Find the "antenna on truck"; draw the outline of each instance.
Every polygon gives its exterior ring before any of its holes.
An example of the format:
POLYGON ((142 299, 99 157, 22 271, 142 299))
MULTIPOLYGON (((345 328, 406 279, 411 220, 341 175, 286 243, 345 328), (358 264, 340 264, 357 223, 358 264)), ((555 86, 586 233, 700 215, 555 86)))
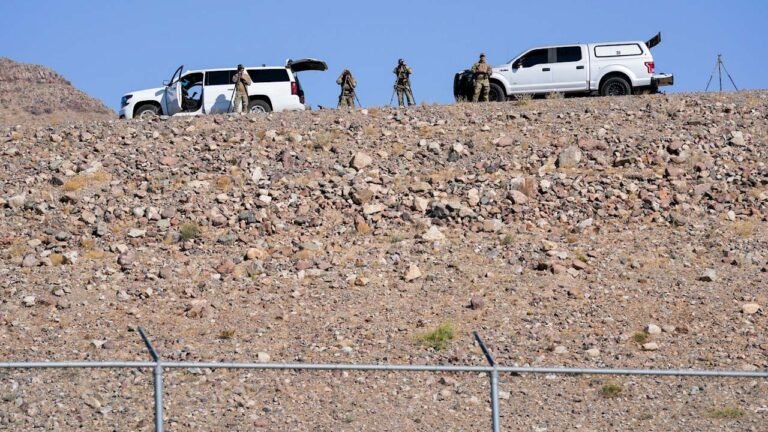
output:
POLYGON ((723 90, 722 76, 723 72, 724 72, 736 91, 739 90, 733 80, 731 76, 728 72, 722 59, 722 55, 718 53, 716 63, 708 82, 706 87, 705 92, 708 91, 710 85, 713 79, 716 71, 718 75, 719 87, 719 91, 722 92, 723 90))

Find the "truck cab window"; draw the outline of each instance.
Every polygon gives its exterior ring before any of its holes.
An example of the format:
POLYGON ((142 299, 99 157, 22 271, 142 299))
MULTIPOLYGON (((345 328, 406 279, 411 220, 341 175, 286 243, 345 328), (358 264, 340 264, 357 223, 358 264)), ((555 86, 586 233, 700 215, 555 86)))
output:
POLYGON ((545 64, 549 62, 548 57, 548 49, 537 49, 527 53, 520 59, 516 62, 516 66, 526 68, 532 67, 541 64, 545 64))
POLYGON ((577 62, 582 60, 582 51, 581 47, 577 46, 573 46, 571 47, 559 47, 556 49, 557 61, 558 63, 569 62, 577 62))

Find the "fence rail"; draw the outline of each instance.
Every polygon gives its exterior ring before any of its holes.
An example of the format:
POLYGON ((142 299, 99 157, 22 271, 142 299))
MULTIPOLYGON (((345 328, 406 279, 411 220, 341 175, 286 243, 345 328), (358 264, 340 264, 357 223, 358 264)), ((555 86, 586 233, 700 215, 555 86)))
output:
POLYGON ((705 377, 734 378, 768 378, 768 371, 699 370, 689 369, 638 369, 592 368, 538 367, 510 367, 497 365, 491 353, 478 333, 473 333, 489 364, 488 366, 423 365, 353 364, 272 363, 183 362, 163 361, 141 327, 139 331, 153 361, 77 361, 51 362, 0 362, 0 369, 153 369, 154 379, 155 421, 155 432, 164 432, 163 411, 163 381, 165 369, 240 369, 263 370, 362 371, 427 372, 484 373, 489 374, 491 391, 492 431, 497 432, 501 431, 498 386, 500 373, 524 374, 597 375, 705 377))

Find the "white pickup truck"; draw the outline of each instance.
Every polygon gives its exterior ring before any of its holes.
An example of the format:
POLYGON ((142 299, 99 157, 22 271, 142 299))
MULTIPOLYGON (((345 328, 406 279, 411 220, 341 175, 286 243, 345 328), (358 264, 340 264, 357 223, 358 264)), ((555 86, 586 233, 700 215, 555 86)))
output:
MULTIPOLYGON (((662 42, 660 33, 646 42, 638 41, 562 45, 530 48, 507 63, 492 69, 489 100, 494 101, 505 101, 516 95, 525 94, 539 95, 552 93, 575 94, 599 94, 605 96, 618 96, 657 92, 660 86, 673 85, 674 79, 672 74, 655 73, 655 64, 650 49, 662 42)), ((471 71, 466 70, 456 74, 454 80, 454 95, 457 101, 471 100, 474 89, 474 78, 471 71)))

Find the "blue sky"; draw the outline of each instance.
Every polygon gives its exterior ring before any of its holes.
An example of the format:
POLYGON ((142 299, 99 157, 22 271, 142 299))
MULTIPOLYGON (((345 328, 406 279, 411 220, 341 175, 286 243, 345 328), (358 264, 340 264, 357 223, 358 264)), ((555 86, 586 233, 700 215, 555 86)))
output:
POLYGON ((768 24, 768 2, 757 0, 705 1, 649 0, 633 3, 599 0, 560 0, 527 2, 487 0, 480 2, 456 1, 307 1, 242 0, 238 2, 134 0, 0 0, 0 55, 19 61, 47 65, 67 77, 74 85, 117 109, 123 92, 157 86, 181 64, 193 69, 241 64, 283 65, 287 58, 315 57, 326 61, 330 69, 326 73, 306 72, 301 77, 311 105, 335 106, 339 90, 334 81, 341 70, 348 66, 359 80, 358 95, 364 105, 386 105, 390 99, 394 77, 391 72, 398 58, 404 57, 414 69, 413 88, 417 102, 452 103, 452 74, 471 65, 481 51, 486 52, 492 64, 502 64, 527 47, 545 44, 647 39, 662 30, 664 42, 653 51, 658 71, 675 73, 677 82, 671 91, 703 91, 719 53, 723 53, 726 66, 740 88, 768 88, 768 24))

